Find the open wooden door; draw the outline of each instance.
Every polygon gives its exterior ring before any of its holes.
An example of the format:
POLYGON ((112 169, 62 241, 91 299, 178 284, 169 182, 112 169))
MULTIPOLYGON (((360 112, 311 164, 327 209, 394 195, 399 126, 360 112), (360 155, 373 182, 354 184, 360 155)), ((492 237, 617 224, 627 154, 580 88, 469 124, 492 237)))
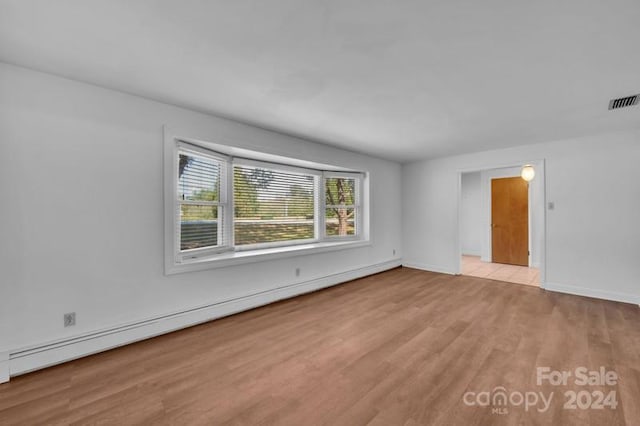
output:
POLYGON ((528 183, 518 176, 510 178, 504 178, 492 179, 491 189, 492 243, 492 262, 525 266, 529 266, 528 257, 528 233, 528 183))

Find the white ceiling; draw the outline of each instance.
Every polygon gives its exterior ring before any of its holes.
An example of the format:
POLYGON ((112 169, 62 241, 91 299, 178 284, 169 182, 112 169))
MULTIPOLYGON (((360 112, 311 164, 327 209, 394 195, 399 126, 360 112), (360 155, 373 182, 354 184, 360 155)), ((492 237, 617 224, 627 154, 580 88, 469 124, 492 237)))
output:
POLYGON ((132 93, 354 150, 402 161, 523 144, 604 131, 640 127, 640 106, 612 112, 606 110, 610 98, 640 93, 640 0, 357 0, 239 0, 217 1, 193 0, 156 1, 146 0, 0 0, 0 60, 132 93))

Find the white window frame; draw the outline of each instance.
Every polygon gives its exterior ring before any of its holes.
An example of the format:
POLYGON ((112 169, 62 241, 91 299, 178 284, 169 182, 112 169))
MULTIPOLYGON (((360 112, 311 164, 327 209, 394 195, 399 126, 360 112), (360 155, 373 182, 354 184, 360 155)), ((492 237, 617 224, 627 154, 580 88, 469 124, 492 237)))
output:
POLYGON ((233 235, 229 228, 230 222, 225 218, 233 212, 230 210, 232 193, 229 193, 229 157, 225 156, 186 142, 178 140, 175 144, 173 183, 174 188, 173 193, 175 198, 173 215, 174 219, 174 245, 175 259, 176 263, 182 263, 190 259, 196 259, 207 256, 233 250, 233 235), (219 188, 218 201, 191 201, 181 200, 178 196, 179 190, 178 186, 179 174, 179 157, 181 153, 219 162, 220 166, 219 188), (218 207, 217 231, 218 245, 214 246, 183 250, 181 248, 181 226, 180 213, 182 205, 209 205, 218 207))
MULTIPOLYGON (((243 158, 233 158, 231 162, 232 175, 234 166, 242 166, 269 169, 276 171, 281 171, 305 175, 311 175, 315 177, 314 192, 314 238, 310 239, 306 239, 282 241, 240 245, 242 246, 234 246, 234 251, 247 251, 271 248, 284 247, 308 244, 316 243, 320 241, 318 214, 319 206, 318 200, 321 193, 320 188, 322 177, 321 171, 282 164, 255 160, 243 158)), ((233 229, 235 224, 235 203, 232 207, 233 216, 231 220, 233 229)), ((232 231, 235 237, 235 228, 232 231)))
MULTIPOLYGON (((303 160, 283 158, 282 162, 269 161, 274 155, 250 151, 256 158, 247 158, 247 150, 243 150, 243 158, 233 156, 233 147, 214 144, 217 149, 209 149, 206 142, 179 137, 165 129, 164 158, 165 254, 165 275, 178 273, 203 270, 240 264, 331 251, 367 246, 371 245, 369 237, 369 175, 365 172, 322 170, 320 163, 317 169, 286 164, 286 160, 291 160, 294 164, 303 160), (235 165, 266 168, 316 176, 314 199, 314 239, 308 239, 234 246, 234 227, 235 209, 233 197, 233 174, 235 165), (219 231, 228 244, 180 251, 180 203, 178 199, 178 169, 179 155, 181 151, 191 152, 197 155, 223 162, 221 170, 219 203, 222 207, 223 213, 218 221, 219 231), (345 236, 327 236, 325 220, 326 198, 324 183, 327 177, 357 178, 355 206, 356 210, 355 224, 356 230, 355 235, 345 236), (270 159, 260 160, 261 154, 270 159)), ((199 202, 194 204, 209 204, 199 202)))
POLYGON ((362 202, 361 202, 363 191, 364 174, 357 172, 324 171, 322 176, 321 185, 322 202, 321 203, 321 235, 323 240, 346 241, 355 240, 359 240, 363 238, 363 225, 362 202), (344 205, 345 208, 354 208, 355 212, 354 219, 355 232, 354 235, 340 236, 339 235, 331 236, 326 235, 326 208, 340 207, 340 205, 326 205, 326 195, 325 180, 329 178, 340 178, 355 179, 356 183, 355 187, 354 204, 350 205, 344 205))

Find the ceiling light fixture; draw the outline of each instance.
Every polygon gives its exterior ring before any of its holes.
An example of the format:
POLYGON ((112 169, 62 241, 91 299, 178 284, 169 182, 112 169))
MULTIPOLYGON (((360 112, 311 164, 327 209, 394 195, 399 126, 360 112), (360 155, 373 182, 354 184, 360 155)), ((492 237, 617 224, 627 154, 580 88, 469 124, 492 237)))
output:
POLYGON ((535 175, 535 171, 533 166, 528 164, 523 166, 521 172, 521 176, 525 181, 529 182, 533 179, 535 175))

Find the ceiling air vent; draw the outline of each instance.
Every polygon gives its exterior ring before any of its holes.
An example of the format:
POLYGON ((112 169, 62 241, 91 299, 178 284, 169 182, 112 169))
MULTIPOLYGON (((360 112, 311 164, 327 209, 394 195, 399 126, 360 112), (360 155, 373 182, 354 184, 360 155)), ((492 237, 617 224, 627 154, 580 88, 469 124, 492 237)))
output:
POLYGON ((609 103, 609 110, 612 110, 630 106, 637 105, 640 98, 640 93, 639 95, 635 95, 622 98, 612 99, 609 103))

